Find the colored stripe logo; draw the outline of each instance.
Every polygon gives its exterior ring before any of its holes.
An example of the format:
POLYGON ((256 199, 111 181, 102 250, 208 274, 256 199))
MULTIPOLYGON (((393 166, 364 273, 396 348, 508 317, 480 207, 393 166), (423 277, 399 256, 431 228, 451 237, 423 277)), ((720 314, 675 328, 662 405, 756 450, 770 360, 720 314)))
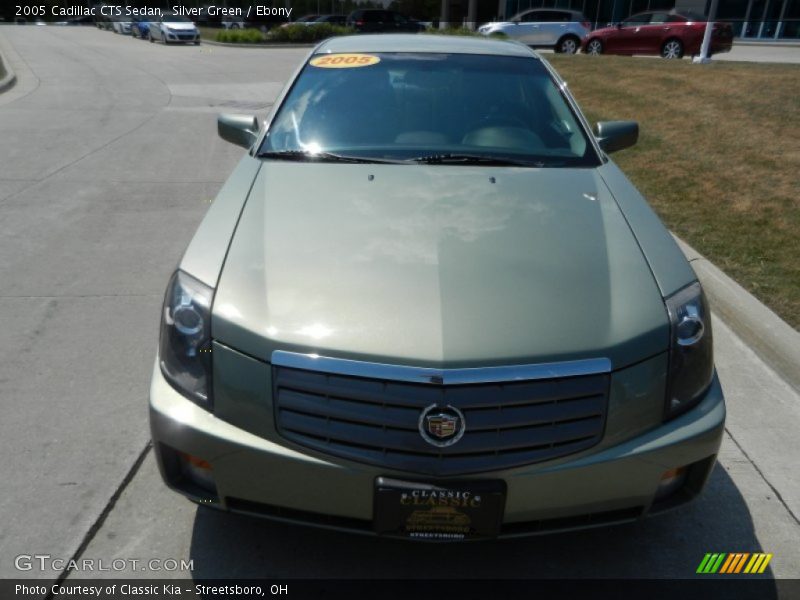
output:
POLYGON ((763 574, 774 555, 770 553, 706 553, 695 573, 702 574, 763 574))

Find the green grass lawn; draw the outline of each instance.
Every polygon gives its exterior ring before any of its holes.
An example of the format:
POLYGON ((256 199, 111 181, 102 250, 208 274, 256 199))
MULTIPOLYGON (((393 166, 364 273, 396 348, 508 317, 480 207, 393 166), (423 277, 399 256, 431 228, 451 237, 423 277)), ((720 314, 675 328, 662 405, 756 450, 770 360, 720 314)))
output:
POLYGON ((796 328, 800 329, 800 66, 719 62, 703 66, 684 61, 604 56, 555 56, 547 57, 565 79, 592 124, 598 120, 632 119, 640 122, 640 144, 613 157, 649 201, 669 227, 796 328))

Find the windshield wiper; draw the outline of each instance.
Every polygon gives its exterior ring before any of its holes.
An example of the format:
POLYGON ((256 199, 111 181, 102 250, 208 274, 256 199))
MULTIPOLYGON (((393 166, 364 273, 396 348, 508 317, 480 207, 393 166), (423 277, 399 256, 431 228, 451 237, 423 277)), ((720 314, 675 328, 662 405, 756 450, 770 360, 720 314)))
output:
POLYGON ((530 160, 522 160, 473 154, 464 154, 447 153, 443 154, 435 154, 408 159, 409 161, 427 164, 448 164, 471 165, 506 166, 543 167, 550 164, 542 161, 530 160))
POLYGON ((305 150, 282 150, 278 151, 269 151, 261 152, 256 155, 257 158, 263 158, 292 161, 325 162, 362 163, 393 164, 403 162, 385 159, 366 157, 349 156, 328 152, 317 152, 313 153, 305 150))

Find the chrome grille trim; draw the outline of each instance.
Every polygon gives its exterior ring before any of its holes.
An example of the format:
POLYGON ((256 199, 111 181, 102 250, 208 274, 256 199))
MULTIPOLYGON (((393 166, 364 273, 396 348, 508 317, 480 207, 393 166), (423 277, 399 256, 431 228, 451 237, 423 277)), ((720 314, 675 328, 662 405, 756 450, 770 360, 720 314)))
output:
POLYGON ((283 438, 321 453, 394 470, 434 476, 445 476, 495 471, 551 460, 589 449, 600 441, 605 430, 610 382, 610 364, 595 362, 604 372, 585 373, 586 360, 576 375, 574 363, 560 370, 547 366, 545 370, 515 370, 510 380, 496 381, 497 376, 512 374, 513 367, 457 370, 418 369, 331 359, 283 352, 271 366, 276 429, 283 438), (442 448, 425 441, 419 429, 419 414, 432 404, 453 406, 463 412, 466 429, 459 442, 442 448), (491 371, 485 379, 477 379, 475 371, 491 371), (551 375, 521 380, 521 374, 551 375), (552 376, 555 372, 571 375, 552 376))
POLYGON ((611 361, 607 358, 598 358, 548 363, 482 367, 477 368, 443 369, 388 364, 351 360, 277 350, 272 353, 271 361, 274 366, 356 377, 433 385, 462 385, 551 379, 609 373, 612 369, 611 361))

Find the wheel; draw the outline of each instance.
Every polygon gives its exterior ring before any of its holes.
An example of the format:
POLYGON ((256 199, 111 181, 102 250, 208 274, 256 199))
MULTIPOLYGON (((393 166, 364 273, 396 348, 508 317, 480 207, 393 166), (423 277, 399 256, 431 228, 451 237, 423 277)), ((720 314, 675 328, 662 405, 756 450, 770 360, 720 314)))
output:
POLYGON ((573 36, 566 36, 557 43, 555 48, 555 52, 559 53, 570 54, 575 54, 579 48, 579 39, 573 36))
POLYGON ((161 35, 161 40, 164 45, 167 45, 168 43, 165 33, 162 30, 161 35))
POLYGON ((598 39, 592 39, 587 43, 585 53, 592 55, 599 55, 603 53, 603 47, 602 42, 598 39))
POLYGON ((155 42, 155 40, 152 35, 149 34, 149 31, 148 33, 148 38, 151 44, 155 42))
POLYGON ((683 44, 677 39, 669 39, 663 45, 661 51, 661 56, 666 59, 679 59, 683 57, 683 44))
POLYGON ((196 40, 195 42, 194 40, 194 45, 200 45, 201 43, 201 41, 200 40, 196 40))

